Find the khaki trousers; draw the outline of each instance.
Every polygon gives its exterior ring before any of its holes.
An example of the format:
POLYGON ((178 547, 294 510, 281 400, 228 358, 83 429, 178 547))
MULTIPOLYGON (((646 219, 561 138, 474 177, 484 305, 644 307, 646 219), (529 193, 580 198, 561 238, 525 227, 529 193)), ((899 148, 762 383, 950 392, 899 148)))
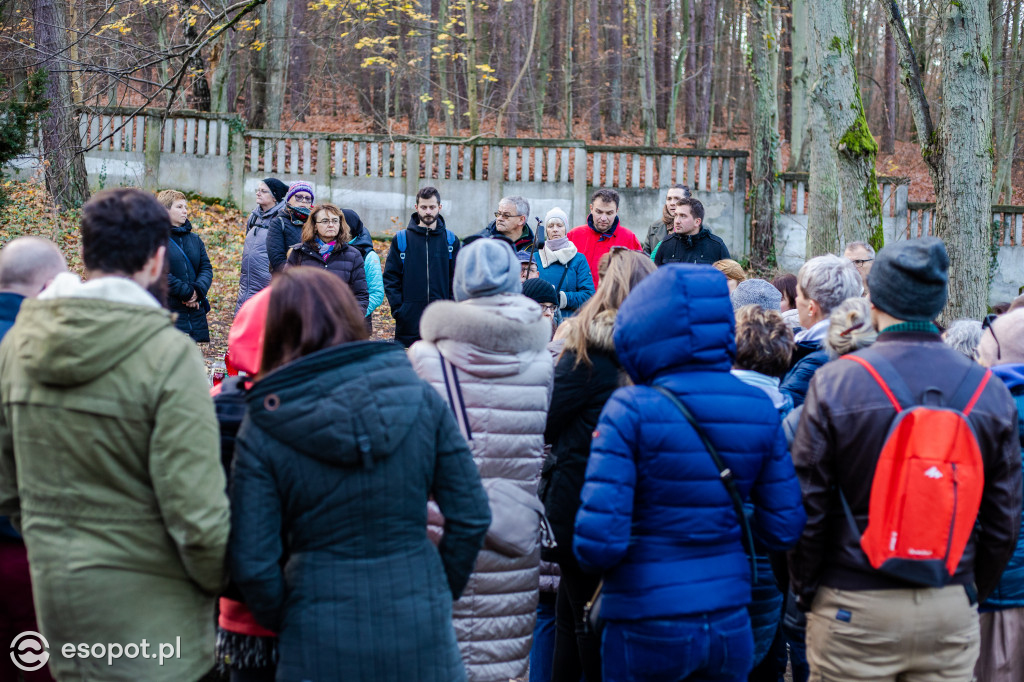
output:
POLYGON ((869 681, 874 682, 971 682, 980 647, 979 615, 962 586, 952 585, 942 588, 848 591, 825 587, 819 589, 808 617, 806 643, 811 682, 869 681))

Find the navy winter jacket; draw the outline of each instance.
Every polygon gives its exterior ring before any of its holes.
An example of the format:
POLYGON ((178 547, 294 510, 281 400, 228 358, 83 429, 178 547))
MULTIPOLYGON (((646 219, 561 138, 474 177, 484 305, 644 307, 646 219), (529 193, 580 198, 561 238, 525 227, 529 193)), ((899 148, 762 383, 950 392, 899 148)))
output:
POLYGON ((653 257, 654 262, 658 267, 671 263, 711 264, 719 260, 731 258, 730 254, 723 240, 706 228, 702 227, 696 235, 669 234, 656 248, 656 252, 653 257))
POLYGON ((792 398, 794 408, 801 406, 805 400, 811 378, 818 369, 829 361, 829 356, 820 343, 814 342, 810 343, 799 343, 794 346, 791 368, 784 378, 780 385, 780 391, 792 398))
POLYGON ((210 307, 207 296, 213 277, 213 269, 202 239, 192 231, 191 223, 187 220, 182 226, 172 227, 170 241, 167 247, 168 271, 168 309, 177 314, 175 326, 198 342, 206 342, 210 340, 207 317, 210 307), (200 307, 191 309, 183 303, 192 297, 195 292, 200 307))
MULTIPOLYGON (((1005 569, 998 585, 981 607, 982 611, 1024 607, 1024 532, 1020 532, 1018 536, 1015 552, 1005 569)), ((1024 363, 992 366, 992 372, 1002 380, 1010 391, 1017 406, 1018 416, 1018 428, 1022 453, 1024 457, 1024 363)), ((1022 523, 1024 523, 1024 514, 1022 514, 1022 523)))
POLYGON ((461 245, 459 239, 455 239, 450 251, 443 217, 439 215, 435 229, 428 230, 417 223, 417 216, 413 214, 406 229, 406 247, 404 260, 399 252, 397 239, 393 241, 386 260, 383 275, 384 288, 395 323, 395 341, 407 346, 420 339, 419 324, 424 311, 430 302, 453 299, 453 281, 456 260, 461 245))
POLYGON ((667 265, 645 279, 624 302, 616 319, 614 342, 620 361, 636 385, 616 390, 604 408, 595 433, 575 530, 575 553, 583 569, 604 574, 603 617, 613 620, 651 619, 747 606, 751 599, 751 575, 739 525, 729 495, 709 454, 677 408, 651 385, 667 387, 694 413, 732 472, 741 496, 755 505, 750 523, 755 537, 767 550, 784 550, 796 542, 806 520, 801 495, 775 406, 761 389, 745 384, 730 373, 735 355, 735 324, 725 276, 710 266, 667 265))

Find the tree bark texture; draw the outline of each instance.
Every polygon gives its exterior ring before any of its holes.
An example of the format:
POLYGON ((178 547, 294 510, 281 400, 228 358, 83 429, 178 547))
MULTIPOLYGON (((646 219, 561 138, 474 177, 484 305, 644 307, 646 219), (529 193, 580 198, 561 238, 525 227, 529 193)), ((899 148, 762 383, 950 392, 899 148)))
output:
POLYGON ((790 141, 790 153, 788 170, 792 172, 807 171, 809 167, 810 149, 806 148, 808 117, 808 45, 809 17, 807 4, 809 0, 792 0, 792 29, 790 35, 792 65, 790 86, 791 112, 789 133, 790 141))
POLYGON ((90 195, 81 144, 78 122, 72 98, 68 64, 65 58, 68 46, 67 20, 65 14, 68 5, 61 0, 32 0, 33 34, 39 66, 47 71, 48 76, 43 95, 49 103, 48 114, 42 117, 40 125, 43 154, 46 162, 45 179, 48 192, 62 208, 78 208, 87 201, 90 195))
POLYGON ((254 41, 258 40, 264 43, 262 49, 249 49, 250 73, 248 87, 242 86, 245 92, 246 116, 249 128, 264 128, 267 120, 267 61, 268 50, 267 21, 268 9, 267 5, 262 5, 259 10, 260 23, 252 32, 254 41))
POLYGON ((471 136, 476 136, 480 134, 479 100, 478 95, 477 43, 475 29, 475 0, 464 0, 463 6, 466 34, 465 33, 467 68, 467 110, 471 136))
POLYGON ((291 18, 289 23, 291 27, 288 75, 288 97, 290 109, 297 121, 304 121, 309 109, 309 101, 307 97, 307 90, 310 79, 310 41, 304 33, 308 6, 307 2, 290 2, 291 18))
POLYGON ((684 113, 687 136, 694 136, 696 129, 698 104, 697 99, 697 70, 699 46, 697 39, 697 19, 696 6, 699 0, 684 0, 687 4, 687 49, 685 65, 685 78, 684 89, 685 109, 684 113))
POLYGON ((589 15, 588 19, 590 68, 591 76, 591 89, 587 103, 591 135, 596 140, 600 140, 602 136, 601 113, 601 104, 604 100, 602 82, 602 76, 600 43, 599 0, 589 0, 589 15))
POLYGON ((752 168, 750 199, 753 220, 751 228, 751 267, 757 271, 764 271, 775 265, 774 227, 778 205, 777 198, 776 159, 778 151, 777 65, 773 66, 773 55, 778 49, 773 9, 770 0, 746 0, 749 19, 748 34, 751 49, 749 66, 753 87, 754 103, 751 128, 752 168))
MULTIPOLYGON (((835 231, 839 237, 838 248, 851 241, 859 240, 868 241, 879 249, 883 243, 881 204, 875 169, 875 163, 878 147, 869 130, 864 113, 850 37, 850 24, 844 0, 816 0, 811 6, 812 41, 815 48, 818 78, 812 96, 818 99, 825 117, 826 129, 815 129, 815 135, 826 135, 836 155, 841 202, 840 222, 835 231)), ((809 226, 809 229, 824 229, 831 233, 833 226, 809 226)))
POLYGON ((897 104, 896 89, 896 66, 897 60, 895 43, 890 29, 886 26, 886 32, 884 55, 884 76, 882 84, 883 92, 883 124, 881 138, 881 151, 885 153, 894 153, 895 147, 896 108, 897 104))
POLYGON ((655 79, 655 55, 654 51, 655 29, 652 16, 651 6, 649 2, 643 2, 638 5, 637 28, 637 48, 640 54, 640 85, 641 119, 645 145, 654 146, 657 142, 657 123, 655 79))
POLYGON ((717 16, 716 12, 717 0, 702 0, 702 6, 704 10, 701 28, 701 70, 699 80, 696 129, 697 146, 704 149, 709 145, 711 132, 712 84, 717 23, 717 16))
MULTIPOLYGON (((605 130, 609 136, 618 136, 622 134, 623 112, 622 102, 623 91, 623 0, 608 0, 607 54, 607 80, 609 88, 607 116, 605 130)), ((643 12, 643 6, 648 3, 639 3, 637 12, 643 12)))
POLYGON ((269 21, 267 45, 264 49, 268 50, 268 89, 266 107, 266 126, 273 130, 280 130, 281 126, 288 73, 288 61, 289 55, 287 18, 288 3, 284 0, 271 0, 268 4, 268 17, 269 21))

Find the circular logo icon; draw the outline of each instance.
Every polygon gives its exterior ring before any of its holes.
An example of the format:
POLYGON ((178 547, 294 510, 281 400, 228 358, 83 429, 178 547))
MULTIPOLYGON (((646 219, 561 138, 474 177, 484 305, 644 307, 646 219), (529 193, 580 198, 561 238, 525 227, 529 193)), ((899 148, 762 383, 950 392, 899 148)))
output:
POLYGON ((25 631, 16 636, 11 645, 12 650, 10 656, 16 667, 23 671, 30 672, 38 670, 45 666, 49 658, 48 641, 40 634, 33 631, 25 631))

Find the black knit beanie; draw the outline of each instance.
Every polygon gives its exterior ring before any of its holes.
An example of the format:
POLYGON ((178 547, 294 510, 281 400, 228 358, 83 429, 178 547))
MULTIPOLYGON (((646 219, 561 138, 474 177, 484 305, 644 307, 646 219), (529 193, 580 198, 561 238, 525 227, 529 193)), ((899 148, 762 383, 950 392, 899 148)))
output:
POLYGON ((894 243, 878 252, 868 277, 871 302, 879 309, 898 319, 908 321, 930 321, 939 315, 947 301, 949 259, 943 240, 933 237, 923 237, 894 243))
POLYGON ((268 177, 263 180, 263 183, 266 184, 274 197, 276 203, 280 203, 284 199, 288 189, 288 185, 276 178, 268 177))
POLYGON ((540 278, 528 279, 522 286, 522 294, 539 303, 549 303, 557 306, 559 301, 554 286, 540 278))

